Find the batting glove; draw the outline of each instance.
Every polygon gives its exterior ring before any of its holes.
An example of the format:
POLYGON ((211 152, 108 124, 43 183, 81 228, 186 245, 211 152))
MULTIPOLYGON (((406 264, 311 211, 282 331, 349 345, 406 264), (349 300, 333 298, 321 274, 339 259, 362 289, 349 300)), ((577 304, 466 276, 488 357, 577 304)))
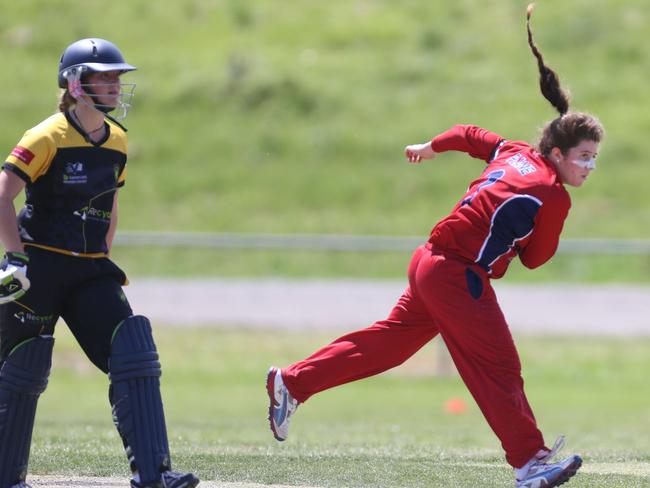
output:
POLYGON ((30 282, 27 276, 27 266, 29 262, 29 258, 26 254, 17 252, 7 252, 0 263, 0 304, 11 302, 23 296, 30 287, 30 282))

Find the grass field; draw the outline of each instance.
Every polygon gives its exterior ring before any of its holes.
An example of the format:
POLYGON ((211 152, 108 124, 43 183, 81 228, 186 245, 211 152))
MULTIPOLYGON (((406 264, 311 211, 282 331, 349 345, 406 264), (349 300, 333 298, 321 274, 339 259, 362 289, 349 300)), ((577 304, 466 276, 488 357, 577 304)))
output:
MULTIPOLYGON (((57 64, 63 48, 80 37, 103 37, 115 41, 138 70, 124 79, 138 84, 133 110, 127 119, 130 153, 127 185, 120 193, 120 230, 397 235, 425 235, 446 214, 481 168, 481 163, 454 153, 426 165, 408 165, 401 154, 405 144, 423 141, 455 123, 477 123, 512 139, 534 142, 539 126, 556 115, 538 91, 536 65, 526 45, 524 15, 529 0, 400 0, 331 0, 327 2, 256 0, 205 0, 102 2, 24 0, 3 3, 0 38, 4 69, 0 73, 0 153, 8 154, 24 132, 55 110, 57 64)), ((163 391, 175 466, 216 482, 313 487, 450 488, 512 486, 512 475, 493 436, 458 377, 436 375, 438 349, 431 345, 395 371, 321 394, 299 409, 288 442, 275 443, 267 427, 264 379, 268 366, 296 361, 332 338, 328 333, 283 332, 272 335, 252 329, 158 329, 157 339, 164 366, 163 391), (462 398, 470 407, 463 415, 448 415, 442 406, 451 398, 462 398)), ((539 46, 573 96, 573 108, 598 114, 607 130, 596 170, 585 187, 571 192, 574 206, 565 226, 564 237, 650 239, 650 196, 646 190, 650 55, 647 0, 540 0, 533 21, 539 46)), ((649 339, 519 338, 528 393, 549 444, 557 434, 568 434, 568 450, 582 453, 586 463, 570 486, 619 488, 650 487, 650 344, 649 339)), ((63 325, 59 328, 51 384, 40 401, 30 467, 38 475, 127 477, 127 463, 109 413, 106 379, 89 365, 63 325)), ((254 276, 403 278, 411 253, 347 253, 115 248, 113 256, 130 276, 254 276)), ((513 262, 507 280, 649 282, 649 256, 559 256, 533 274, 513 262)))
MULTIPOLYGON (((303 357, 334 337, 326 332, 283 332, 271 335, 256 330, 160 328, 155 332, 165 372, 162 380, 171 445, 176 467, 195 471, 202 479, 220 482, 319 487, 479 487, 512 486, 512 475, 495 440, 458 377, 436 374, 440 351, 434 341, 401 367, 382 375, 317 395, 299 409, 292 424, 291 438, 281 444, 272 439, 266 418, 265 372, 270 364, 285 365, 303 357), (444 403, 451 398, 460 398, 469 405, 467 412, 456 416, 445 412, 444 403)), ((549 444, 560 434, 568 435, 567 451, 583 454, 585 465, 569 486, 623 488, 650 486, 650 411, 647 372, 650 368, 649 339, 541 338, 518 337, 529 397, 549 444)), ((63 324, 59 326, 51 384, 40 400, 30 466, 33 474, 67 476, 127 476, 126 460, 110 419, 106 379, 90 367, 63 324)))

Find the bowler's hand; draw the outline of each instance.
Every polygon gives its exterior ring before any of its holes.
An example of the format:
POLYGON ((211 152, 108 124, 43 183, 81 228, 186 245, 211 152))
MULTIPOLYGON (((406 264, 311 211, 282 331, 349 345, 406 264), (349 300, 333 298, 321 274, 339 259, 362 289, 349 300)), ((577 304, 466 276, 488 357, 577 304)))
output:
POLYGON ((419 163, 423 160, 429 160, 434 158, 436 154, 433 150, 430 140, 428 142, 420 144, 415 144, 406 146, 405 150, 405 154, 408 161, 412 163, 419 163))

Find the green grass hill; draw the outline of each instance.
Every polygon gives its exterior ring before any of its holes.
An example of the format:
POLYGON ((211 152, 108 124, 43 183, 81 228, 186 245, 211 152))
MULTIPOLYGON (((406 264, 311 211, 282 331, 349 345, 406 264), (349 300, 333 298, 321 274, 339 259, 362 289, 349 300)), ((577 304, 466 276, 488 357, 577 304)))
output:
MULTIPOLYGON (((461 154, 447 154, 425 165, 407 165, 401 153, 406 144, 424 141, 455 123, 476 123, 512 139, 535 141, 539 128, 556 114, 539 92, 536 64, 526 43, 525 18, 526 0, 399 1, 377 0, 286 1, 188 0, 167 3, 136 0, 122 2, 25 0, 5 3, 0 17, 1 81, 0 147, 8 154, 24 131, 54 111, 57 97, 56 72, 62 49, 76 39, 93 36, 111 39, 139 70, 123 78, 137 84, 134 106, 125 123, 129 128, 130 150, 128 182, 121 194, 120 230, 145 230, 268 233, 331 233, 423 236, 453 206, 482 164, 461 154)), ((649 11, 644 0, 540 0, 532 20, 538 46, 572 95, 572 108, 596 114, 608 130, 594 175, 583 189, 571 190, 574 207, 565 228, 565 237, 650 238, 650 195, 644 186, 648 179, 646 137, 650 130, 650 93, 647 89, 650 58, 647 47, 649 11)))

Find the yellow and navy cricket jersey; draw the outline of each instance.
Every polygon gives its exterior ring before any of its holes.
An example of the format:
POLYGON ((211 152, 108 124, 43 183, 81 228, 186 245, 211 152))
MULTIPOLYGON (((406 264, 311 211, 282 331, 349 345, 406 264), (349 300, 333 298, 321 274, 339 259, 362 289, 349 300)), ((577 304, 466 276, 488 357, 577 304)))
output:
POLYGON ((18 144, 7 158, 2 168, 13 173, 26 182, 25 192, 26 196, 25 206, 18 215, 18 224, 22 243, 69 254, 92 257, 105 256, 108 252, 106 240, 116 190, 125 183, 127 154, 127 136, 122 128, 108 120, 105 138, 95 143, 87 141, 82 131, 68 113, 57 113, 26 132, 18 144))

